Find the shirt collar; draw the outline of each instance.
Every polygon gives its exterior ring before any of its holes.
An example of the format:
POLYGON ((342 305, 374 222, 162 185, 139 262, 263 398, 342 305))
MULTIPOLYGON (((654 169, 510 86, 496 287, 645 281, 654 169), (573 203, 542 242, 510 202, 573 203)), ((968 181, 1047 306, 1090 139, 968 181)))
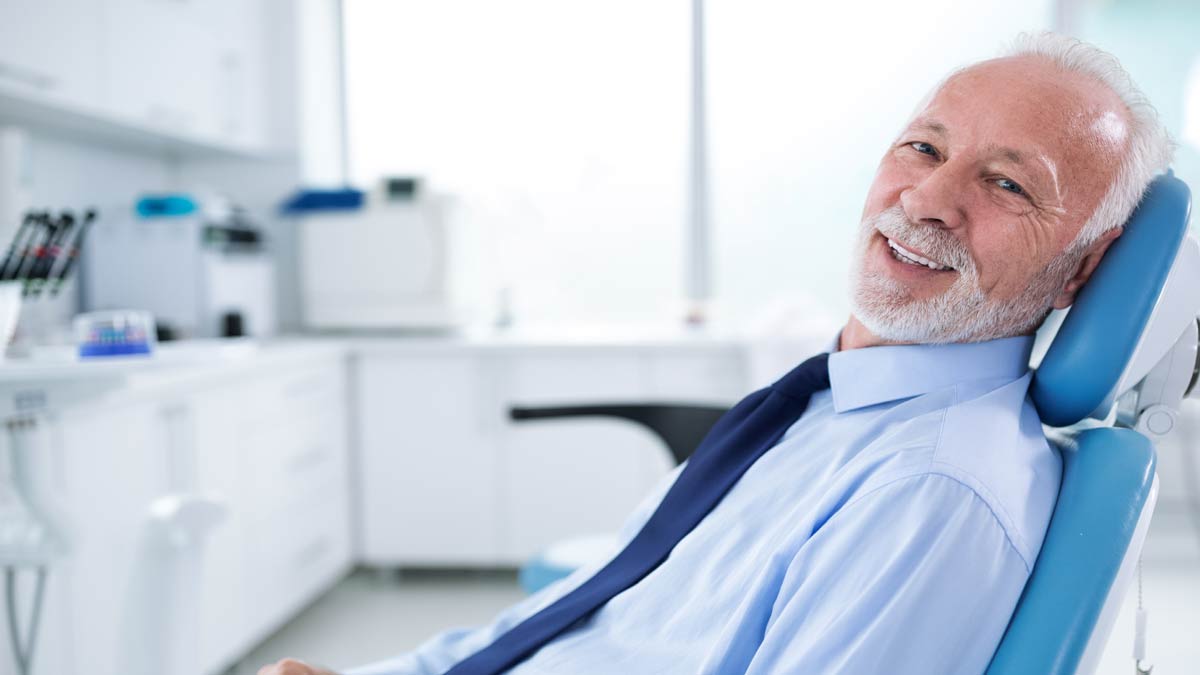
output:
POLYGON ((837 413, 927 393, 963 382, 1004 378, 1015 380, 1027 373, 1034 336, 1016 336, 981 342, 944 344, 890 345, 862 348, 830 353, 829 370, 834 408, 837 413))

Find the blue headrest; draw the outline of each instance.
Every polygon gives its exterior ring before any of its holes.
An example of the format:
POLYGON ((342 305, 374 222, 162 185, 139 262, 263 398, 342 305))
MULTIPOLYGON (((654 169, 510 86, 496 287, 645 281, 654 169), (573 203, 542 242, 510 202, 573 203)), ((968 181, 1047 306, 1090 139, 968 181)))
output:
POLYGON ((1035 374, 1030 393, 1043 423, 1055 427, 1069 426, 1087 417, 1105 402, 1119 382, 1133 355, 1186 233, 1190 206, 1190 189, 1170 172, 1154 180, 1120 236, 1111 245, 1091 278, 1079 292, 1035 374))

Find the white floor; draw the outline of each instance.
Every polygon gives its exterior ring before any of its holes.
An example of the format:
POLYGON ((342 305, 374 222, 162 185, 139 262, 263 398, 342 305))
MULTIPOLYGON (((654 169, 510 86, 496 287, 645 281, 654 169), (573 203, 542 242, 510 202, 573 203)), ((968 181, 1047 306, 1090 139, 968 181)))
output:
MULTIPOLYGON (((1143 553, 1143 603, 1147 612, 1147 656, 1157 675, 1189 675, 1200 672, 1200 530, 1184 511, 1167 507, 1160 503, 1154 517, 1143 553)), ((1117 619, 1097 675, 1129 675, 1134 672, 1132 656, 1137 589, 1135 581, 1117 619)))
MULTIPOLYGON (((231 675, 251 675, 262 665, 289 655, 334 668, 365 663, 409 650, 434 633, 447 627, 479 624, 522 596, 512 573, 436 573, 393 575, 359 572, 349 577, 251 654, 231 675)), ((1164 675, 1200 673, 1200 541, 1184 513, 1157 512, 1145 549, 1143 599, 1149 613, 1148 652, 1155 673, 1164 675)), ((1097 675, 1128 675, 1134 671, 1131 657, 1136 589, 1132 590, 1118 619, 1097 675)))
POLYGON ((517 583, 515 572, 408 572, 398 575, 393 573, 358 571, 343 581, 249 655, 230 675, 252 675, 261 666, 289 656, 331 668, 347 667, 376 661, 413 649, 431 635, 451 627, 478 625, 487 621, 499 611, 524 596, 517 583))

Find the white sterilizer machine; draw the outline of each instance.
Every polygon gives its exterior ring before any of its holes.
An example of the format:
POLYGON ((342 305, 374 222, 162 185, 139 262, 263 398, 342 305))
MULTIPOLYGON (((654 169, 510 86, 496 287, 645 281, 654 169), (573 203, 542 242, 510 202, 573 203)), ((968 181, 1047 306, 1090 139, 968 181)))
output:
POLYGON ((461 289, 454 286, 457 244, 448 225, 445 196, 424 193, 413 179, 387 179, 357 207, 338 210, 312 210, 295 214, 299 231, 299 257, 304 325, 315 330, 365 330, 442 331, 455 329, 464 319, 461 289))

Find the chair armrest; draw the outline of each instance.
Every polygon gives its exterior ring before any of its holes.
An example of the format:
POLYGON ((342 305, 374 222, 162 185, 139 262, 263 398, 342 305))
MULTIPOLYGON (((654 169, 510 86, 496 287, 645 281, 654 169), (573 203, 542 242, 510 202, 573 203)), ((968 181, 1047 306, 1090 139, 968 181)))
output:
POLYGON ((643 403, 606 404, 599 403, 564 406, 542 407, 514 406, 510 408, 510 419, 521 421, 589 417, 611 417, 635 422, 650 430, 666 444, 676 463, 681 463, 691 455, 714 424, 729 408, 719 406, 707 405, 643 403))

